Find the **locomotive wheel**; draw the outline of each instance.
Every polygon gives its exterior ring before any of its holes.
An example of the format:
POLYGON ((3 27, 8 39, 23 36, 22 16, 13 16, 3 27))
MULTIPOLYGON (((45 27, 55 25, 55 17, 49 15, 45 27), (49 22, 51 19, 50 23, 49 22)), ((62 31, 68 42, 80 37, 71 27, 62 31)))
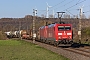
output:
POLYGON ((54 46, 58 47, 59 43, 58 42, 54 42, 54 46))
POLYGON ((53 42, 49 41, 49 44, 52 45, 52 43, 53 42))
POLYGON ((45 40, 46 45, 47 44, 47 40, 45 40))
POLYGON ((43 40, 42 38, 41 41, 39 42, 44 42, 42 40, 43 40))
POLYGON ((42 43, 45 43, 45 40, 43 40, 42 43))

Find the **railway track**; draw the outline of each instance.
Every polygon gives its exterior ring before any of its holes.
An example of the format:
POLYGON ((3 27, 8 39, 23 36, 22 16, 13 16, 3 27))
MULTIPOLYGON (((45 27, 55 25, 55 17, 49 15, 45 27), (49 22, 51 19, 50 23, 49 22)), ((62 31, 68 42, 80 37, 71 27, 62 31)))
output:
POLYGON ((78 54, 83 55, 87 57, 90 57, 90 47, 87 49, 83 47, 84 48, 64 48, 64 50, 70 51, 78 54))

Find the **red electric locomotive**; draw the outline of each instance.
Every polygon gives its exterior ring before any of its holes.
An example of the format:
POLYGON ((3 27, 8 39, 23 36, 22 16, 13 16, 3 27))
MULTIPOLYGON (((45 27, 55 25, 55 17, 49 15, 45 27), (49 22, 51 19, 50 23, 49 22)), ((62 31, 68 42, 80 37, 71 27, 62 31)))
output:
POLYGON ((41 41, 42 41, 56 45, 56 46, 60 44, 72 44, 73 42, 73 36, 72 25, 70 24, 62 24, 57 23, 53 24, 46 26, 41 27, 39 31, 40 31, 40 37, 41 41))
POLYGON ((43 42, 45 42, 47 38, 47 27, 49 26, 43 26, 39 28, 40 40, 43 42))

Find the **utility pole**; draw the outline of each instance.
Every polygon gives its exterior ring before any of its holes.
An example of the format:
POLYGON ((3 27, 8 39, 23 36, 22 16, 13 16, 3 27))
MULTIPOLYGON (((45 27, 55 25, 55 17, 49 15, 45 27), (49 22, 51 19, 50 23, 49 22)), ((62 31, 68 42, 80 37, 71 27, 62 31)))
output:
POLYGON ((22 35, 21 30, 21 21, 19 21, 19 39, 22 40, 22 38, 21 33, 22 35))
POLYGON ((61 23, 61 18, 63 14, 64 13, 66 12, 64 12, 56 12, 58 13, 58 17, 60 20, 60 25, 61 23), (60 13, 61 13, 61 17, 60 14, 60 13))
POLYGON ((36 34, 35 31, 35 22, 37 11, 36 9, 33 9, 33 43, 35 43, 36 34))
POLYGON ((80 14, 79 25, 79 29, 78 33, 79 37, 79 43, 81 43, 81 31, 82 27, 81 29, 82 25, 81 23, 82 15, 82 7, 80 7, 79 11, 80 9, 80 14))

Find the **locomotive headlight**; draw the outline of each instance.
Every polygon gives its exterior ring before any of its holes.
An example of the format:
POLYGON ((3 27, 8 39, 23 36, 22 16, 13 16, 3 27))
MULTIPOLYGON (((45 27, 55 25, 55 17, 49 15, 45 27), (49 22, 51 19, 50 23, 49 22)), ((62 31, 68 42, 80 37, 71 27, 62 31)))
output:
POLYGON ((67 33, 67 35, 71 35, 71 33, 67 33))
POLYGON ((62 35, 62 33, 58 33, 58 35, 62 35))

